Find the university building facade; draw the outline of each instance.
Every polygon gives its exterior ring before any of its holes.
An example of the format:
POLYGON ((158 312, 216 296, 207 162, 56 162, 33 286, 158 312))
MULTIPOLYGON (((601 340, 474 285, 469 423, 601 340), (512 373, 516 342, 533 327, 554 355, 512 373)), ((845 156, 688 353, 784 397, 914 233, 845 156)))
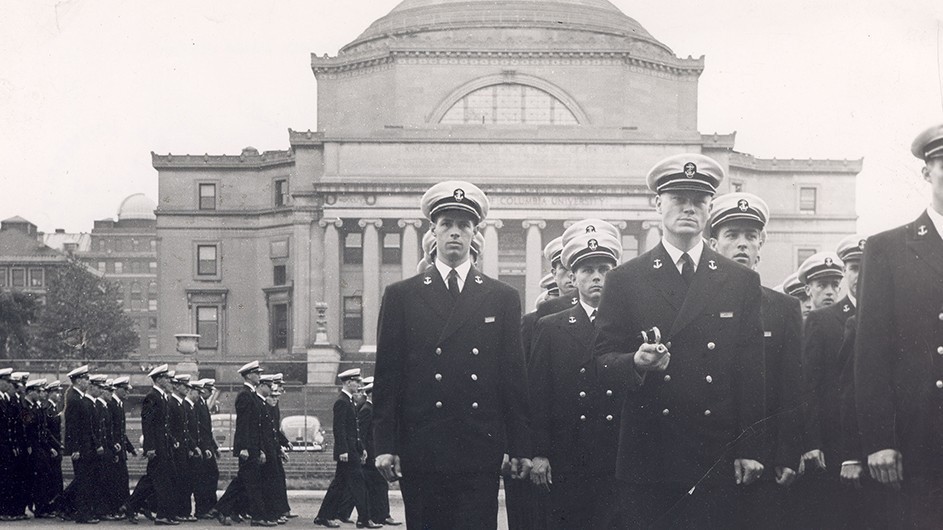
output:
MULTIPOLYGON (((760 270, 766 285, 776 285, 810 253, 831 249, 843 235, 855 232, 855 180, 863 161, 764 159, 735 151, 735 134, 703 134, 697 129, 698 83, 705 59, 681 58, 606 0, 506 1, 406 0, 333 56, 312 54, 311 67, 317 80, 317 130, 288 132, 288 149, 262 152, 250 147, 235 155, 151 155, 159 177, 158 234, 158 355, 173 353, 175 333, 200 333, 200 358, 233 364, 249 359, 308 362, 308 370, 297 379, 331 384, 338 363, 371 361, 376 342, 376 321, 384 286, 417 273, 422 233, 429 227, 419 214, 418 199, 431 184, 448 178, 475 182, 490 196, 492 213, 482 227, 486 243, 479 264, 484 272, 518 288, 526 311, 538 295, 538 280, 548 270, 540 251, 572 221, 591 216, 609 220, 620 229, 628 260, 653 246, 662 236, 645 175, 654 162, 676 153, 699 152, 717 159, 729 171, 720 193, 741 190, 764 196, 773 212, 760 270)), ((226 380, 233 370, 220 370, 216 377, 226 380)))

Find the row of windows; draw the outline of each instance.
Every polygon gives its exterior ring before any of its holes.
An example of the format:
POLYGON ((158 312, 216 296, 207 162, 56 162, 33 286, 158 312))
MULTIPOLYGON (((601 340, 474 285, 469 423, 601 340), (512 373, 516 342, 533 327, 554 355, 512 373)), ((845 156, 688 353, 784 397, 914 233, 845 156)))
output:
POLYGON ((127 265, 122 261, 98 261, 96 265, 97 270, 104 274, 123 274, 127 273, 134 274, 157 274, 157 261, 151 261, 146 264, 142 261, 132 260, 127 265))
MULTIPOLYGON (((381 258, 383 264, 396 265, 401 263, 402 256, 401 241, 401 234, 397 232, 382 233, 382 243, 381 258)), ((363 264, 363 234, 359 232, 351 232, 346 234, 344 238, 343 261, 346 264, 363 264)))
MULTIPOLYGON (((221 317, 222 307, 214 305, 196 306, 195 316, 196 320, 195 325, 196 333, 200 335, 198 342, 198 348, 206 350, 214 350, 220 348, 221 317)), ((274 350, 283 350, 289 348, 289 339, 291 329, 289 303, 277 303, 270 306, 269 322, 270 334, 270 347, 274 350)))
POLYGON ((156 252, 157 248, 157 239, 142 240, 135 238, 110 238, 99 238, 94 241, 93 249, 99 252, 156 252))
POLYGON ((42 288, 45 284, 45 276, 43 268, 10 267, 0 267, 0 288, 6 287, 21 288, 42 288))
MULTIPOLYGON (((198 183, 198 210, 216 210, 218 207, 218 191, 216 183, 198 183)), ((274 207, 279 207, 286 206, 289 202, 290 197, 288 179, 277 179, 274 183, 274 188, 273 203, 274 207)))

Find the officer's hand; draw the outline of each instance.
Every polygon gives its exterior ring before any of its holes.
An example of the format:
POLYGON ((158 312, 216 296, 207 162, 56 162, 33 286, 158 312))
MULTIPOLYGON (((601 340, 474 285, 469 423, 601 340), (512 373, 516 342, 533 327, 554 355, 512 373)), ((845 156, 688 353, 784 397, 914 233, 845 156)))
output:
POLYGON ((636 368, 639 372, 658 371, 664 371, 668 366, 670 359, 670 354, 665 346, 661 344, 651 344, 645 343, 640 346, 634 357, 634 363, 636 368))
POLYGON ((265 452, 264 451, 260 451, 260 456, 259 458, 260 464, 265 464, 267 461, 267 457, 265 452))
POLYGON ((510 474, 513 479, 527 479, 529 476, 533 466, 532 461, 528 458, 511 458, 510 462, 511 466, 510 474))
POLYGON ((501 471, 501 475, 508 476, 510 473, 510 459, 509 455, 505 453, 503 456, 501 471))
POLYGON ((367 457, 367 453, 365 449, 362 453, 362 461, 366 461, 365 460, 367 457))
POLYGON ((394 482, 400 479, 402 475, 399 456, 391 454, 380 454, 375 459, 375 466, 388 482, 394 482))
POLYGON ((348 453, 344 453, 339 455, 339 461, 344 462, 348 462, 348 453))
POLYGON ((73 452, 71 455, 72 462, 73 461, 78 461, 81 457, 81 456, 80 452, 73 452))
POLYGON ((156 450, 148 450, 150 451, 146 451, 145 456, 146 460, 150 460, 156 457, 156 450))
POLYGON ((734 469, 736 482, 737 484, 750 485, 761 477, 764 467, 760 462, 749 459, 736 459, 734 463, 734 469))
POLYGON ((249 454, 247 450, 243 449, 244 450, 241 450, 239 454, 239 458, 242 460, 246 460, 249 458, 249 454))
POLYGON ((204 453, 204 458, 208 460, 212 458, 213 458, 213 456, 212 451, 209 450, 205 450, 204 453))
POLYGON ((540 486, 549 491, 552 480, 552 476, 550 463, 548 459, 544 457, 535 457, 532 462, 533 466, 531 472, 531 479, 534 484, 540 486))
POLYGON ((782 466, 778 466, 775 468, 776 478, 776 483, 781 486, 787 487, 791 485, 795 480, 797 476, 796 472, 788 467, 782 466))
POLYGON ((859 489, 862 487, 861 484, 860 479, 864 471, 864 467, 861 463, 855 462, 849 462, 843 464, 841 468, 840 477, 843 484, 859 489))
POLYGON ((806 470, 813 470, 817 468, 824 470, 826 469, 824 453, 820 450, 816 449, 803 454, 801 458, 798 471, 800 476, 804 474, 806 470))
POLYGON ((51 457, 55 458, 58 457, 58 452, 54 449, 50 449, 50 451, 51 457))
POLYGON ((880 483, 893 486, 897 488, 903 480, 903 469, 902 456, 899 451, 892 449, 885 449, 871 454, 868 458, 868 464, 871 476, 880 483))
POLYGON ((104 451, 104 447, 100 446, 96 449, 96 454, 100 456, 103 455, 104 455, 105 449, 104 451))

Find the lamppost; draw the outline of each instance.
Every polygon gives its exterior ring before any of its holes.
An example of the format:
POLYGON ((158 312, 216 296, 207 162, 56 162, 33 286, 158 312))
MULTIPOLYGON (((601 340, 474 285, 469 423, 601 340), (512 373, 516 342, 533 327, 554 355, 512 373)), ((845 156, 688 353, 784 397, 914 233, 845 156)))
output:
POLYGON ((178 373, 185 373, 192 374, 194 378, 198 378, 198 361, 196 357, 198 346, 199 334, 174 334, 176 341, 176 351, 184 357, 182 361, 178 362, 175 369, 178 373))

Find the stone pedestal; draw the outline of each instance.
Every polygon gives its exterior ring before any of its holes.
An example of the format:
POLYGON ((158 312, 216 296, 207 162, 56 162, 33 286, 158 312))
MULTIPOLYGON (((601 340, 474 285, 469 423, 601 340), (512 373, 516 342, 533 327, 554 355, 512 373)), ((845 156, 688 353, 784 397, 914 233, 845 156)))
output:
POLYGON ((308 385, 335 385, 338 368, 340 362, 342 350, 334 344, 326 343, 316 343, 307 348, 307 359, 308 385))

